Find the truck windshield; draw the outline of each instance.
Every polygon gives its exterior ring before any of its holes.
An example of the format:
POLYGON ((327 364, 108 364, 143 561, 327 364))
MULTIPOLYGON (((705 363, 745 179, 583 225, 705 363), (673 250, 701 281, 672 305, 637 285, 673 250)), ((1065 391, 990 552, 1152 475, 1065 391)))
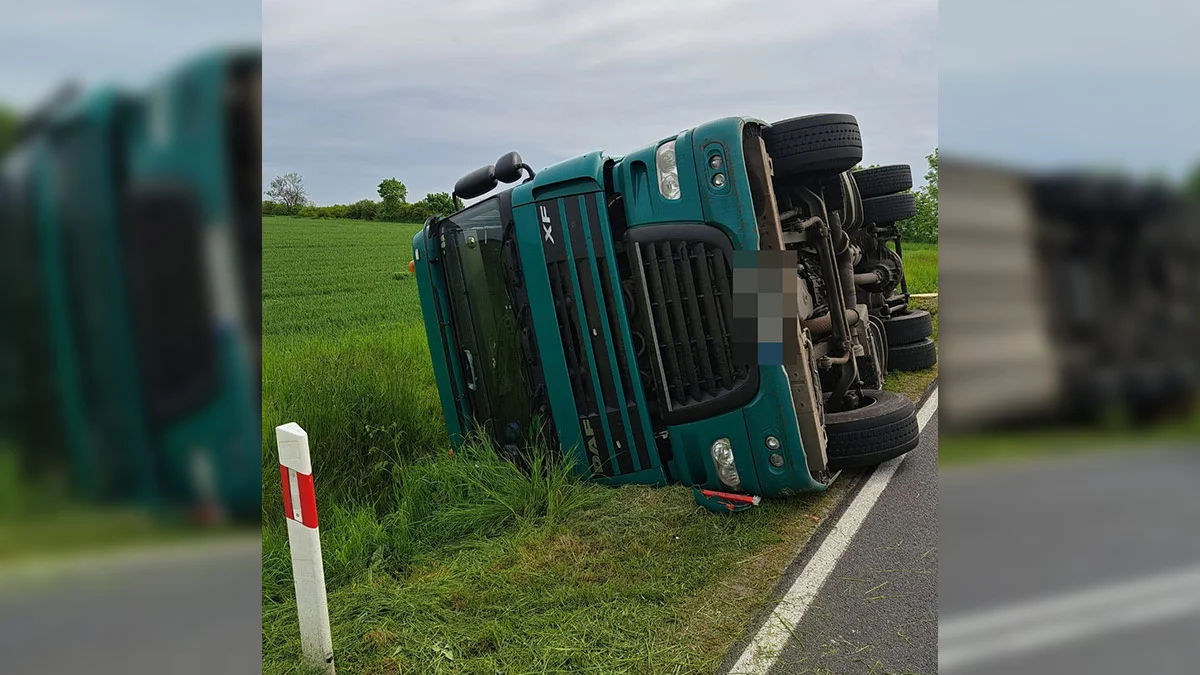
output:
POLYGON ((532 414, 530 380, 524 364, 515 310, 507 290, 503 247, 505 223, 510 220, 497 196, 473 206, 442 222, 448 288, 454 319, 452 323, 459 349, 464 381, 475 421, 502 445, 518 445, 529 436, 532 414))

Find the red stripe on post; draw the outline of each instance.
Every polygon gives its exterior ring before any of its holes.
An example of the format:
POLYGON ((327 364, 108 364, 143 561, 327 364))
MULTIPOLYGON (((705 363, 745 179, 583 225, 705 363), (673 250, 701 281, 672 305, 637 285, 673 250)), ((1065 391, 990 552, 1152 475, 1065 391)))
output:
POLYGON ((290 519, 293 515, 293 506, 291 502, 291 490, 289 478, 289 470, 286 466, 280 465, 283 500, 284 502, 285 516, 290 519))
POLYGON ((307 474, 297 473, 296 475, 301 508, 302 524, 310 528, 318 528, 318 523, 317 512, 315 498, 315 488, 312 474, 307 474))

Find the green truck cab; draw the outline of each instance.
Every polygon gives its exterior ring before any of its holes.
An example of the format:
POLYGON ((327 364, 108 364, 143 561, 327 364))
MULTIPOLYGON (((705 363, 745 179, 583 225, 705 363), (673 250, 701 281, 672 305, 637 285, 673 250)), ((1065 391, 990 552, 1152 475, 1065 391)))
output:
POLYGON ((27 119, 19 145, 4 159, 0 200, 0 276, 12 293, 0 309, 0 347, 4 354, 3 431, 35 471, 64 467, 78 493, 94 501, 138 504, 156 509, 214 509, 221 514, 256 519, 261 515, 260 318, 261 219, 258 210, 260 183, 260 57, 258 49, 217 51, 189 61, 141 92, 104 86, 59 97, 27 119))
POLYGON ((413 240, 413 261, 439 394, 452 441, 459 444, 472 432, 484 433, 500 448, 516 452, 537 437, 560 449, 582 475, 607 483, 681 484, 725 494, 771 497, 824 489, 841 469, 875 464, 911 450, 917 443, 916 413, 908 400, 880 390, 887 348, 856 296, 852 245, 846 231, 862 225, 861 204, 849 171, 862 159, 857 122, 849 115, 816 115, 770 125, 754 118, 727 118, 700 125, 619 157, 592 152, 534 173, 514 152, 461 178, 455 188, 455 198, 480 198, 501 183, 519 183, 447 217, 431 217, 413 240))

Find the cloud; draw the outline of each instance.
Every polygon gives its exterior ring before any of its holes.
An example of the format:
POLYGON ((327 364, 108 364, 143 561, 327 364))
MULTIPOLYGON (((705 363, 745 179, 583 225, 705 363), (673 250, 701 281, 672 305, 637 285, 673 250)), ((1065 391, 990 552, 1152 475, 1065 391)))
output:
POLYGON ((1091 3, 1032 0, 985 0, 968 3, 946 3, 940 17, 941 38, 940 107, 942 149, 948 153, 965 154, 1033 168, 1058 168, 1064 165, 1100 165, 1125 168, 1141 173, 1160 171, 1179 178, 1200 159, 1200 93, 1193 84, 1200 78, 1200 43, 1194 38, 1195 26, 1200 24, 1200 5, 1164 0, 1097 0, 1091 3))
POLYGON ((227 44, 255 44, 261 37, 261 14, 257 5, 239 0, 122 0, 55 0, 41 3, 23 3, 19 9, 7 8, 0 24, 0 63, 6 64, 0 79, 0 101, 23 108, 36 104, 68 78, 91 84, 108 81, 138 87, 201 51, 227 44))
POLYGON ((752 11, 743 3, 624 0, 590 5, 534 0, 423 3, 374 0, 340 4, 311 0, 264 1, 264 183, 279 172, 300 171, 318 203, 347 202, 373 196, 380 179, 395 176, 407 184, 414 199, 430 191, 448 191, 459 176, 515 148, 536 168, 599 148, 617 155, 718 116, 745 114, 772 120, 817 112, 852 112, 863 126, 868 163, 912 163, 923 174, 924 158, 937 144, 937 5, 931 0, 847 0, 815 7, 786 1, 756 3, 752 11))

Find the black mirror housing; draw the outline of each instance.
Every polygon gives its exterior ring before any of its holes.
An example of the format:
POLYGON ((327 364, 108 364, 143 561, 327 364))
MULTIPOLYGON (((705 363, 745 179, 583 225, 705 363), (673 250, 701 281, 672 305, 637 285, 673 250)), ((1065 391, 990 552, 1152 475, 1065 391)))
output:
POLYGON ((465 175, 456 182, 454 189, 454 195, 464 199, 471 199, 485 194, 494 189, 497 185, 494 165, 487 165, 465 175))
POLYGON ((494 177, 498 181, 505 183, 512 183, 521 179, 522 175, 521 171, 524 166, 521 156, 516 152, 509 152, 498 159, 495 165, 494 177))

